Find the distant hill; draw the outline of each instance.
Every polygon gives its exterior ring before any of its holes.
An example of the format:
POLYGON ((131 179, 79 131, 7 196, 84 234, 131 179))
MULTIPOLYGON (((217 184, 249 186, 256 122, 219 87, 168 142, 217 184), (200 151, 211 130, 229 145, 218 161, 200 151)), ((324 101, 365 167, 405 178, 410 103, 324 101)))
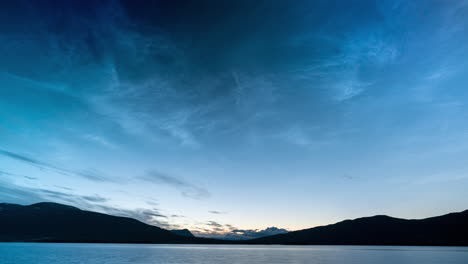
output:
POLYGON ((279 234, 283 234, 288 232, 288 230, 280 228, 274 227, 268 227, 268 228, 261 230, 255 230, 249 229, 245 230, 241 229, 232 230, 232 231, 228 233, 223 237, 217 238, 219 239, 230 240, 248 240, 262 237, 274 235, 279 234))
POLYGON ((0 241, 7 242, 21 241, 28 242, 89 242, 112 243, 212 243, 216 240, 212 240, 178 235, 170 231, 146 224, 131 218, 113 216, 99 213, 81 210, 70 206, 53 203, 38 203, 26 206, 11 204, 0 204, 0 241))
POLYGON ((180 236, 189 237, 196 237, 187 229, 181 229, 179 230, 169 230, 172 232, 180 236))
POLYGON ((245 243, 254 244, 286 244, 309 245, 416 245, 439 246, 468 246, 468 209, 466 211, 418 220, 409 220, 394 218, 387 216, 377 216, 360 218, 353 220, 347 220, 335 224, 291 232, 284 234, 269 236, 247 241, 245 243))
POLYGON ((200 238, 194 237, 192 233, 187 229, 171 231, 143 223, 137 220, 125 217, 120 217, 82 210, 74 207, 55 203, 39 203, 25 206, 21 205, 0 203, 0 242, 79 242, 112 243, 186 243, 209 244, 282 244, 311 245, 417 245, 440 246, 468 246, 468 211, 418 220, 409 220, 394 218, 387 216, 377 216, 360 218, 353 220, 346 220, 335 224, 258 238, 250 240, 234 241, 200 238))

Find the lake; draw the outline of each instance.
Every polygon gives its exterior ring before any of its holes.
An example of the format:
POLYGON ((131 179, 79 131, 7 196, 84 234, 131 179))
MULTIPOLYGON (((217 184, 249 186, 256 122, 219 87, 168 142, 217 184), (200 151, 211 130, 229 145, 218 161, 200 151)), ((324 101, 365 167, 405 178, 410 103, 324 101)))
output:
POLYGON ((244 263, 253 264, 281 264, 290 263, 297 264, 301 263, 314 264, 377 264, 381 263, 388 264, 464 264, 468 263, 468 247, 421 247, 381 246, 272 246, 228 245, 138 245, 116 244, 51 244, 29 243, 0 243, 0 264, 161 264, 188 264, 192 263, 201 264, 240 264, 244 263))

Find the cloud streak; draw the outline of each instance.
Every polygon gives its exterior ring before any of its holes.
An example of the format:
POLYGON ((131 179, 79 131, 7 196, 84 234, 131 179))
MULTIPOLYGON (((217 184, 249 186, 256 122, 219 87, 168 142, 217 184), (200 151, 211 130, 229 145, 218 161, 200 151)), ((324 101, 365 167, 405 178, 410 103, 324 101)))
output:
POLYGON ((18 177, 22 177, 29 180, 37 180, 37 178, 35 177, 13 173, 1 170, 0 171, 0 175, 4 175, 18 177))
POLYGON ((208 211, 209 213, 214 214, 220 215, 223 214, 227 214, 227 212, 215 211, 208 211))
POLYGON ((152 170, 145 175, 141 177, 142 180, 153 183, 158 184, 163 184, 174 188, 180 191, 183 196, 190 198, 197 199, 201 199, 210 197, 211 195, 208 190, 204 188, 183 180, 183 179, 166 174, 158 171, 152 170))
POLYGON ((73 175, 85 178, 92 181, 99 182, 107 182, 112 181, 106 177, 101 175, 93 170, 75 171, 56 166, 49 163, 45 162, 20 154, 0 149, 0 155, 22 162, 32 165, 36 167, 57 173, 67 175, 73 175))
POLYGON ((0 149, 0 155, 1 155, 17 160, 34 165, 41 167, 51 168, 53 169, 57 169, 57 168, 53 166, 35 159, 22 155, 12 152, 0 149))

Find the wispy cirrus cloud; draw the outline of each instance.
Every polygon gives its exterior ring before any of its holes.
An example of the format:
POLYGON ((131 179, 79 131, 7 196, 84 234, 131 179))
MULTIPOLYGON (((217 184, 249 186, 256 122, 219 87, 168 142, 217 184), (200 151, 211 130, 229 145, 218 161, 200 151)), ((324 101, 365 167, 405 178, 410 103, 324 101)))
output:
POLYGON ((44 162, 28 157, 23 155, 8 151, 0 149, 0 155, 1 155, 17 160, 34 165, 41 167, 46 167, 56 169, 55 167, 44 162))
POLYGON ((201 199, 210 197, 210 192, 204 188, 189 182, 182 179, 168 174, 162 173, 158 171, 153 170, 148 172, 143 176, 139 179, 156 184, 163 184, 174 188, 180 191, 182 195, 190 198, 197 199, 201 199))
POLYGON ((103 137, 91 134, 85 134, 84 136, 83 134, 83 138, 90 141, 101 145, 105 147, 109 148, 113 150, 118 149, 118 146, 110 141, 103 137))
POLYGON ((87 169, 83 170, 76 170, 72 172, 77 175, 92 181, 99 182, 108 182, 112 181, 112 180, 102 174, 102 173, 95 169, 87 169))
POLYGON ((223 214, 227 214, 227 212, 217 211, 211 210, 213 211, 208 211, 209 213, 214 214, 219 214, 217 215, 223 214))
POLYGON ((72 175, 82 177, 94 181, 98 182, 102 182, 113 181, 110 179, 100 174, 95 170, 72 170, 57 166, 50 163, 21 154, 1 149, 0 150, 0 155, 25 163, 32 165, 39 168, 61 174, 68 175, 72 175))
POLYGON ((4 175, 18 177, 22 177, 29 180, 37 180, 37 178, 35 177, 30 176, 26 175, 18 174, 9 172, 2 170, 0 170, 0 175, 4 175))
POLYGON ((154 211, 144 211, 143 214, 145 214, 145 215, 157 218, 168 218, 168 216, 162 214, 154 211))

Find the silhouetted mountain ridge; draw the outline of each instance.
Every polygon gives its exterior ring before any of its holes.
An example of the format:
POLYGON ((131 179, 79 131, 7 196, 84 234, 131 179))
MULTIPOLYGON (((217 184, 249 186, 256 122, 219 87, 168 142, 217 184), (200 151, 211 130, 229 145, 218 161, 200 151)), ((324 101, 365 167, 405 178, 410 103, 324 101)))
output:
POLYGON ((233 241, 200 238, 194 237, 187 229, 170 231, 158 227, 146 224, 131 218, 114 216, 82 210, 71 206, 53 203, 39 203, 25 206, 21 205, 2 203, 0 207, 0 242, 85 242, 108 243, 187 243, 210 244, 216 243, 223 244, 286 244, 309 245, 413 245, 448 246, 468 246, 468 210, 457 213, 417 220, 409 220, 380 215, 349 220, 345 220, 334 224, 258 238, 253 240, 233 241))
POLYGON ((413 245, 468 246, 468 210, 458 213, 451 213, 446 215, 417 220, 409 220, 380 215, 369 217, 365 217, 352 220, 345 220, 334 224, 307 229, 255 239, 247 242, 254 244, 291 244, 314 245, 413 245))
POLYGON ((113 216, 100 213, 82 210, 71 206, 54 203, 39 203, 25 206, 12 204, 0 204, 0 241, 7 241, 12 242, 16 241, 31 242, 91 242, 114 243, 213 243, 214 240, 191 237, 180 236, 170 231, 154 226, 146 224, 134 219, 125 217, 113 216))
POLYGON ((180 236, 189 237, 196 237, 187 229, 180 229, 178 230, 169 230, 172 232, 180 236))

